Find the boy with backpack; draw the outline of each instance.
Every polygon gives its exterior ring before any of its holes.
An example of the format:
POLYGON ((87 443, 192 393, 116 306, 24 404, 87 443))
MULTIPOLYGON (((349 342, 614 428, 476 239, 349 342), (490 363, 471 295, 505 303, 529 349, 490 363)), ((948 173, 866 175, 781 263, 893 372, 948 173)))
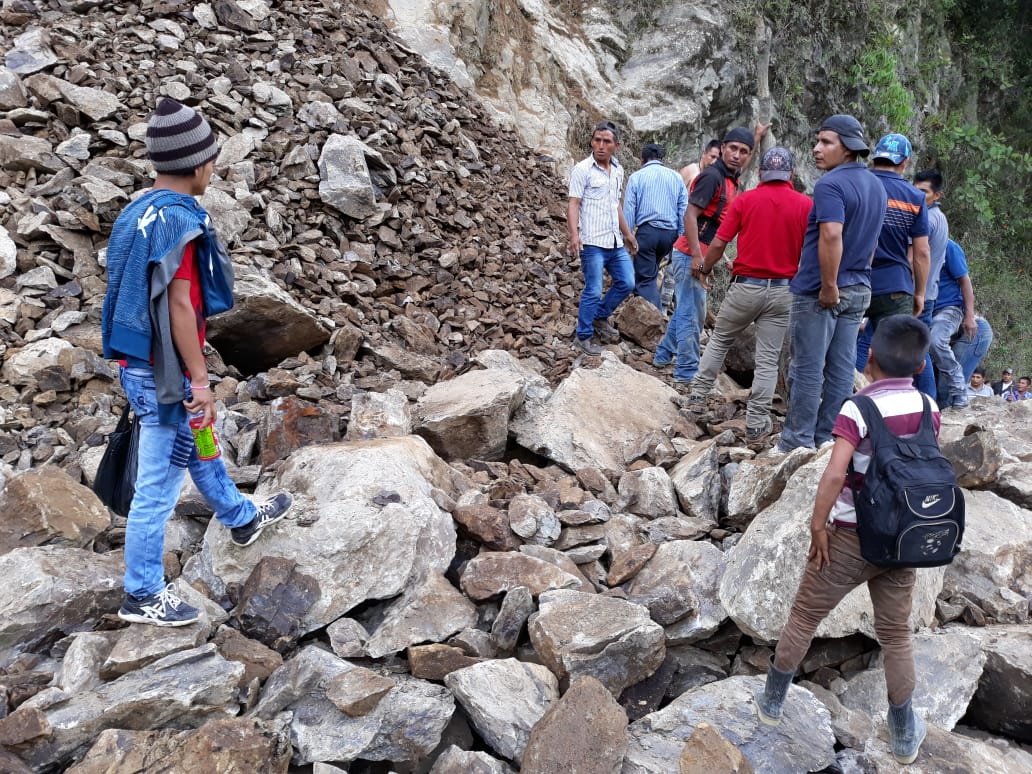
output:
MULTIPOLYGON (((927 728, 910 706, 916 678, 909 620, 916 565, 948 562, 959 548, 960 535, 953 531, 950 545, 941 547, 943 529, 928 530, 917 549, 945 551, 925 562, 896 557, 895 561, 913 561, 912 566, 891 566, 892 559, 874 563, 864 558, 883 547, 872 542, 857 521, 877 521, 877 512, 870 514, 870 489, 861 487, 864 475, 875 468, 886 448, 885 430, 910 442, 915 456, 939 458, 936 441, 940 420, 937 405, 913 387, 913 375, 923 369, 929 346, 928 326, 910 315, 895 315, 882 319, 872 339, 866 372, 873 382, 857 394, 871 399, 885 426, 870 429, 855 399, 844 402, 832 432, 835 438, 829 463, 818 485, 810 527, 811 541, 805 572, 771 663, 763 692, 756 697, 757 716, 765 725, 780 724, 783 704, 796 669, 805 656, 818 625, 847 594, 862 583, 867 583, 874 609, 875 629, 883 654, 889 704, 888 725, 892 755, 900 764, 915 761, 927 728), (878 460, 873 460, 871 436, 878 432, 878 460), (921 441, 931 443, 931 454, 920 446, 921 441)), ((918 488, 917 507, 925 506, 948 516, 959 508, 962 529, 963 502, 956 487, 948 483, 938 489, 918 488)), ((882 501, 875 506, 886 513, 892 506, 882 501)))

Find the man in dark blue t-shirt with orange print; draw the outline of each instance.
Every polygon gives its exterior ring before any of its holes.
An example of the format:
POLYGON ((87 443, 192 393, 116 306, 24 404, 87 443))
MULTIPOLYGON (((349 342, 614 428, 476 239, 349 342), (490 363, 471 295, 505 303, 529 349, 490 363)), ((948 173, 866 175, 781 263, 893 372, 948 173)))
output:
POLYGON ((858 119, 848 115, 832 115, 820 126, 813 152, 816 166, 827 172, 816 184, 798 273, 789 285, 793 298, 790 327, 791 353, 788 381, 790 393, 788 411, 777 451, 786 452, 799 447, 815 447, 833 439, 831 432, 843 400, 852 394, 857 331, 870 299, 870 266, 886 210, 887 196, 883 186, 858 158, 870 154, 858 119))

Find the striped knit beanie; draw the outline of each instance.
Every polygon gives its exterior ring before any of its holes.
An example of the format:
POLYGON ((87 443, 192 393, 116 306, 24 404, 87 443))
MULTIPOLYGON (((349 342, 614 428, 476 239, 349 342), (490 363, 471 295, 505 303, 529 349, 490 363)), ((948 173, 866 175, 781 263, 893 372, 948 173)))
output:
POLYGON ((189 174, 196 168, 205 164, 217 156, 218 150, 216 139, 209 124, 193 109, 169 98, 163 98, 148 122, 145 142, 150 159, 158 173, 189 174))

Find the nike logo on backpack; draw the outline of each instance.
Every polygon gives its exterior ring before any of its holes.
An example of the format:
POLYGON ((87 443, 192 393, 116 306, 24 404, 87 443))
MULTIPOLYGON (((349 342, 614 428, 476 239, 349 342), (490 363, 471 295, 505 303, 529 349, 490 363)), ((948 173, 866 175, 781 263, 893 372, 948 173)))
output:
POLYGON ((933 506, 941 500, 941 495, 930 495, 925 497, 921 504, 922 509, 927 509, 933 506))

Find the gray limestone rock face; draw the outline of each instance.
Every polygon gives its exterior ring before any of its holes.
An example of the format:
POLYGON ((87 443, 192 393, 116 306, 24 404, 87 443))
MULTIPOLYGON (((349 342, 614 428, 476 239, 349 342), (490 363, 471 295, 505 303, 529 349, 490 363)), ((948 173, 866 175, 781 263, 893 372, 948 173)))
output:
POLYGON ((250 372, 275 366, 285 358, 294 356, 299 352, 323 345, 330 339, 330 332, 319 319, 268 278, 245 272, 237 276, 234 287, 236 303, 232 309, 208 320, 207 336, 227 363, 239 364, 240 369, 250 372))
POLYGON ((201 647, 176 653, 89 691, 67 695, 55 701, 51 698, 43 710, 52 729, 51 735, 25 752, 22 757, 32 766, 39 767, 67 760, 90 745, 104 728, 177 726, 181 728, 197 727, 210 719, 233 716, 239 710, 236 701, 238 681, 244 670, 243 665, 223 659, 212 643, 201 647))
POLYGON ((539 404, 526 404, 516 411, 510 426, 520 445, 552 460, 572 471, 582 468, 621 470, 625 467, 629 453, 635 448, 639 440, 657 427, 673 424, 678 418, 676 407, 669 401, 675 392, 659 380, 623 364, 610 353, 604 353, 599 368, 578 367, 559 385, 548 400, 539 404), (634 401, 627 401, 627 395, 637 396, 634 401))
POLYGON ((509 526, 516 535, 535 544, 550 546, 560 537, 562 526, 557 515, 551 506, 541 497, 531 494, 518 494, 511 498, 508 510, 509 526))
POLYGON ((701 723, 707 722, 739 749, 757 774, 795 774, 823 769, 835 760, 834 740, 828 711, 809 691, 794 685, 790 687, 781 724, 773 727, 762 724, 756 718, 753 695, 763 689, 763 677, 734 677, 701 687, 680 696, 667 706, 631 724, 628 729, 629 744, 621 774, 670 774, 676 772, 683 748, 701 723))
POLYGON ((101 615, 114 612, 123 601, 122 579, 124 567, 121 555, 103 555, 80 549, 55 546, 14 548, 0 557, 0 577, 8 580, 0 586, 0 652, 10 648, 29 649, 58 632, 67 633, 90 628, 101 615))
POLYGON ((989 491, 965 491, 966 512, 965 529, 961 551, 946 570, 943 588, 947 595, 964 594, 977 602, 993 598, 998 587, 1005 587, 1025 596, 1032 596, 1032 578, 1025 569, 1032 564, 1032 510, 1025 509, 989 491))
POLYGON ((649 467, 624 473, 621 477, 618 486, 618 491, 624 504, 621 510, 650 518, 676 516, 678 509, 677 497, 670 477, 662 467, 649 467))
POLYGON ((521 774, 550 774, 554 772, 566 772, 570 774, 619 774, 627 744, 626 730, 628 722, 626 714, 607 689, 592 677, 582 677, 572 682, 565 694, 553 704, 533 727, 522 759, 521 774))
POLYGON ((28 104, 26 92, 17 73, 5 66, 0 65, 0 110, 10 110, 15 108, 24 107, 28 104))
POLYGON ((14 45, 5 52, 5 63, 10 70, 19 75, 28 75, 47 68, 56 63, 58 59, 50 45, 50 37, 47 30, 36 26, 31 26, 14 39, 14 45))
POLYGON ((435 504, 433 488, 452 492, 451 471, 421 438, 409 437, 305 447, 293 453, 282 465, 271 490, 287 490, 295 495, 294 518, 265 531, 257 542, 245 550, 231 544, 229 531, 212 519, 201 551, 188 561, 183 574, 190 580, 201 580, 219 597, 225 594, 226 583, 242 583, 264 554, 296 560, 297 571, 318 581, 320 594, 302 619, 302 633, 325 626, 366 600, 392 598, 429 573, 444 573, 454 554, 456 536, 453 519, 435 504), (384 499, 384 484, 388 481, 392 494, 384 499))
POLYGON ((616 598, 565 590, 543 593, 539 599, 539 611, 530 617, 528 628, 532 645, 540 658, 559 678, 587 676, 596 677, 614 696, 649 676, 662 664, 665 653, 663 629, 649 617, 648 609, 641 605, 616 598))
POLYGON ((534 597, 553 589, 576 587, 583 583, 582 579, 561 569, 548 561, 519 552, 491 552, 483 551, 467 563, 460 580, 461 590, 474 601, 484 601, 518 587, 526 587, 534 597))
POLYGON ((4 514, 0 522, 0 555, 14 548, 47 543, 83 547, 110 525, 110 514, 92 491, 73 479, 64 471, 54 466, 28 470, 11 476, 0 491, 0 513, 4 514))
POLYGON ((410 435, 412 431, 412 422, 407 398, 400 390, 392 389, 382 392, 363 392, 352 397, 351 411, 345 436, 345 440, 370 440, 376 438, 394 437, 410 435))
POLYGON ((695 642, 713 634, 728 617, 720 601, 718 592, 727 561, 726 555, 708 541, 689 541, 679 540, 662 544, 649 562, 627 587, 628 599, 648 606, 653 619, 664 626, 667 645, 695 642))
POLYGON ((517 763, 521 760, 532 729, 559 696, 557 679, 546 667, 513 659, 487 661, 452 672, 443 679, 460 704, 479 734, 496 753, 517 763))
POLYGON ((991 626, 976 632, 985 656, 985 664, 974 696, 968 709, 968 720, 978 726, 1026 743, 1032 743, 1032 633, 1027 626, 991 626))
POLYGON ((1026 462, 1010 462, 1003 465, 1000 470, 996 481, 991 488, 997 494, 1026 509, 1032 509, 1032 467, 1026 462))
POLYGON ((428 774, 514 774, 514 770, 510 766, 482 751, 465 751, 453 745, 440 754, 428 774))
POLYGON ((718 448, 714 440, 699 443, 674 466, 670 473, 671 478, 683 511, 690 516, 713 521, 717 520, 721 489, 720 472, 718 457, 718 448))
MULTIPOLYGON (((0 279, 3 279, 13 274, 17 268, 17 246, 5 227, 0 226, 0 279)), ((6 304, 0 303, 0 308, 6 304)))
POLYGON ((441 575, 432 572, 420 581, 409 586, 397 600, 391 603, 383 620, 370 635, 365 645, 365 651, 371 658, 378 658, 404 650, 411 645, 442 642, 453 634, 475 625, 477 618, 476 607, 441 575))
MULTIPOLYGON (((987 657, 981 648, 980 639, 959 626, 934 632, 921 632, 914 635, 913 644, 916 678, 913 706, 929 724, 948 730, 952 729, 965 713, 979 683, 987 657)), ((872 666, 850 679, 840 699, 847 708, 861 711, 873 718, 883 718, 888 710, 882 652, 872 666)))
POLYGON ((485 369, 468 372, 452 379, 432 385, 417 402, 415 409, 415 431, 425 437, 438 454, 446 459, 463 459, 498 460, 503 458, 508 438, 509 419, 524 399, 523 379, 510 371, 485 369))
MULTIPOLYGON (((777 502, 756 516, 741 539, 729 553, 726 570, 720 586, 720 600, 730 616, 744 633, 764 642, 776 642, 787 619, 795 594, 804 571, 810 539, 809 525, 817 483, 827 463, 828 455, 825 451, 794 473, 777 502)), ((865 583, 848 594, 817 629, 816 637, 844 637, 859 631, 873 638, 873 608, 865 583)), ((944 567, 918 570, 913 596, 911 624, 915 630, 930 625, 935 617, 935 601, 943 585, 944 567)))
POLYGON ((377 211, 376 198, 366 161, 367 146, 356 138, 332 133, 324 143, 318 163, 320 175, 319 193, 321 200, 351 218, 362 221, 377 211))

